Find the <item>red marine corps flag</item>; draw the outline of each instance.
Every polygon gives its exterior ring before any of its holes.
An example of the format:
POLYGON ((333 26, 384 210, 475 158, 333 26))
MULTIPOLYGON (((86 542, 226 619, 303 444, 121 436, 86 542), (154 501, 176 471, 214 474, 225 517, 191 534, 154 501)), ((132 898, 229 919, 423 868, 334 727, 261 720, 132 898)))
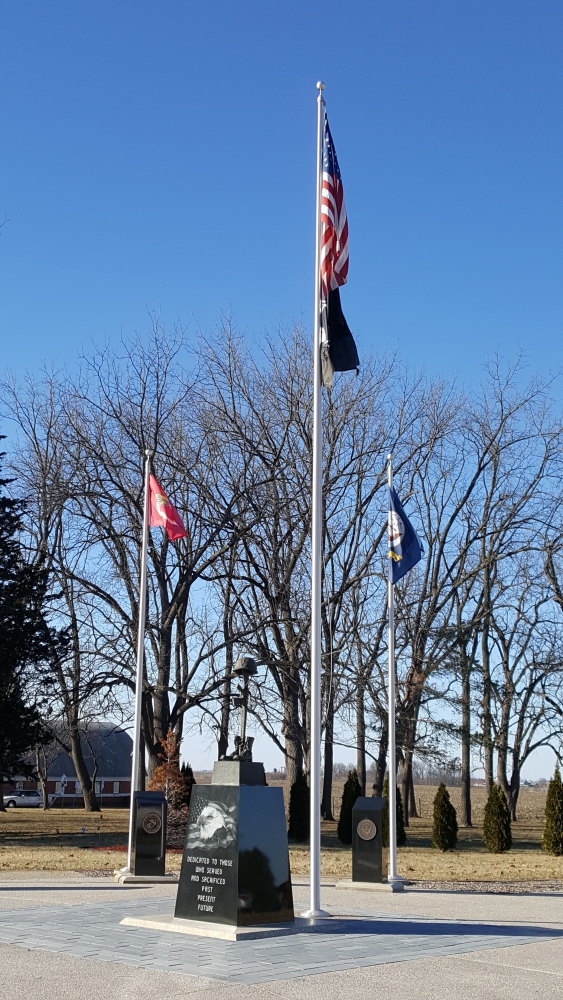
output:
POLYGON ((160 526, 166 529, 169 540, 174 541, 188 536, 180 515, 154 476, 150 473, 149 478, 150 510, 150 526, 160 526))

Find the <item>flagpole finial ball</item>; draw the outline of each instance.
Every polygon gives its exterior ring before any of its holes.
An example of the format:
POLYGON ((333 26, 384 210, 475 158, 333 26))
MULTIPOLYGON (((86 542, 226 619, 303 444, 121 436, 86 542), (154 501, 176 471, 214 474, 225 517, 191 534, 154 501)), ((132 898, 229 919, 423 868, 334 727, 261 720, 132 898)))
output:
POLYGON ((321 81, 318 81, 316 85, 317 89, 322 92, 325 88, 325 84, 321 81))

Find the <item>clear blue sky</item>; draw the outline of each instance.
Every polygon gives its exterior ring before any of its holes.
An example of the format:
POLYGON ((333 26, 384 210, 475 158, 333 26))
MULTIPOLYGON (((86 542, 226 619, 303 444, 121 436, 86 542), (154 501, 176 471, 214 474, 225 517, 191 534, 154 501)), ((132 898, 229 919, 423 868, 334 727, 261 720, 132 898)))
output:
POLYGON ((474 382, 487 353, 499 346, 506 356, 523 347, 533 368, 559 367, 563 306, 563 5, 560 0, 363 0, 340 2, 241 0, 95 0, 0 0, 0 138, 0 219, 9 218, 0 235, 0 367, 35 370, 41 360, 71 363, 83 344, 148 328, 148 309, 191 330, 214 328, 223 312, 231 312, 241 330, 254 334, 300 319, 312 323, 315 81, 324 78, 329 115, 342 172, 350 222, 351 265, 342 304, 362 350, 398 347, 416 365, 474 382))
MULTIPOLYGON (((299 320, 312 323, 314 228, 315 81, 324 79, 330 121, 342 172, 350 223, 351 264, 343 305, 361 352, 398 348, 413 364, 475 384, 488 354, 498 348, 506 357, 525 349, 532 371, 560 368, 563 307, 563 5, 560 0, 301 0, 158 0, 0 0, 0 219, 9 219, 0 232, 0 369, 37 371, 41 361, 70 365, 91 342, 149 329, 148 311, 158 312, 168 324, 178 319, 191 335, 214 326, 230 311, 241 330, 253 335, 299 320)), ((266 763, 280 763, 270 744, 266 763)), ((534 765, 548 774, 552 761, 534 765)))

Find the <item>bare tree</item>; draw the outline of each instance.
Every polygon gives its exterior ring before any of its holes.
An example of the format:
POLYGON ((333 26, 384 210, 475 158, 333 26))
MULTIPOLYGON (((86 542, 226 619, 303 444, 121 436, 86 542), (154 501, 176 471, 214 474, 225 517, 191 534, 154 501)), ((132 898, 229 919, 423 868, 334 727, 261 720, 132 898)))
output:
MULTIPOLYGON (((189 355, 180 330, 168 336, 156 321, 150 339, 125 342, 120 355, 106 347, 84 358, 77 378, 50 372, 40 384, 7 382, 2 389, 5 411, 16 422, 19 438, 13 459, 29 507, 27 545, 54 582, 49 608, 50 621, 68 630, 69 646, 53 658, 53 710, 65 718, 64 744, 73 757, 88 808, 96 808, 94 787, 83 757, 84 733, 93 712, 129 719, 134 688, 144 456, 154 451, 155 473, 176 504, 186 524, 187 539, 172 544, 159 528, 150 534, 147 626, 142 701, 142 735, 152 776, 162 739, 172 729, 178 745, 186 728, 210 725, 222 755, 228 747, 232 665, 239 652, 251 652, 262 667, 250 706, 255 719, 285 756, 290 783, 309 765, 310 514, 312 366, 309 338, 299 329, 249 350, 228 324, 189 355)), ((515 815, 521 765, 539 741, 559 738, 552 691, 558 689, 561 529, 558 518, 561 433, 544 381, 521 387, 518 364, 503 375, 498 362, 490 366, 481 396, 465 397, 454 387, 407 374, 393 358, 365 363, 360 377, 342 376, 324 400, 322 657, 324 750, 323 815, 332 815, 333 751, 343 719, 352 731, 361 786, 366 788, 366 757, 376 761, 374 789, 382 789, 388 750, 386 662, 386 454, 393 451, 397 489, 426 547, 425 560, 395 588, 398 758, 407 817, 415 814, 413 767, 414 755, 443 765, 454 740, 461 748, 462 824, 471 824, 471 753, 480 746, 488 782, 493 780, 495 754, 499 779, 509 791, 515 815), (531 582, 544 571, 546 586, 531 582)))
POLYGON ((546 384, 535 380, 525 389, 518 388, 518 365, 502 376, 499 364, 490 367, 482 397, 458 410, 458 418, 451 430, 416 471, 410 482, 428 550, 422 572, 410 575, 405 592, 411 602, 405 602, 399 586, 399 613, 409 634, 410 662, 403 682, 400 719, 404 756, 402 783, 404 801, 412 800, 412 761, 416 745, 416 730, 424 689, 432 672, 449 657, 449 648, 444 646, 445 630, 454 611, 454 595, 474 578, 481 577, 483 592, 474 597, 481 605, 482 660, 483 682, 483 738, 487 770, 493 747, 488 633, 490 617, 490 577, 497 559, 514 558, 532 544, 540 518, 546 514, 546 488, 556 471, 560 449, 560 431, 550 416, 546 384))
MULTIPOLYGON (((149 759, 149 773, 155 768, 160 741, 171 727, 180 740, 184 713, 209 698, 221 683, 217 673, 216 651, 223 644, 213 620, 210 634, 201 637, 202 618, 190 607, 193 588, 207 575, 229 544, 221 535, 229 516, 223 509, 223 521, 218 523, 212 464, 206 464, 205 443, 185 431, 193 421, 193 397, 177 360, 183 349, 182 336, 165 339, 157 324, 146 348, 137 341, 124 345, 124 357, 118 358, 106 349, 86 358, 77 380, 50 378, 40 390, 30 385, 23 395, 14 385, 4 386, 5 397, 26 436, 16 460, 26 462, 45 508, 40 546, 51 537, 50 557, 58 566, 63 594, 75 600, 78 591, 90 610, 91 647, 96 650, 96 685, 134 687, 134 660, 139 602, 138 588, 142 514, 142 474, 145 449, 149 448, 157 454, 158 474, 165 488, 170 484, 189 533, 184 542, 170 543, 165 535, 149 538, 149 608, 147 618, 148 653, 143 688, 143 736, 149 759)), ((75 673, 82 665, 78 621, 74 627, 75 673)), ((59 671, 59 691, 66 698, 59 671)))

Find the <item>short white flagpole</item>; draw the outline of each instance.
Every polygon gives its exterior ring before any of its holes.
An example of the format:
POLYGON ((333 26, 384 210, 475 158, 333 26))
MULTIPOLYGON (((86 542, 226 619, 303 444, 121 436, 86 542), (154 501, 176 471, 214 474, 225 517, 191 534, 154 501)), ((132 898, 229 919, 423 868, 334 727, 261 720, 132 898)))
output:
POLYGON ((324 84, 318 81, 317 117, 316 198, 316 226, 314 304, 314 358, 312 490, 311 571, 311 630, 310 731, 310 908, 302 914, 307 917, 319 917, 327 915, 320 907, 320 889, 321 861, 320 838, 321 833, 320 800, 321 712, 321 657, 322 543, 322 389, 321 366, 321 326, 320 322, 321 292, 320 260, 321 250, 321 223, 320 219, 322 171, 323 99, 324 84))
MULTIPOLYGON (((394 618, 394 589, 389 570, 388 589, 388 710, 389 786, 389 859, 388 882, 402 881, 397 874, 397 838, 396 815, 396 751, 395 696, 395 641, 394 618)), ((392 454, 388 454, 388 481, 389 491, 393 490, 393 475, 392 454)), ((388 518, 390 523, 390 512, 388 518)))
POLYGON ((134 792, 138 790, 138 780, 140 749, 143 674, 144 660, 144 641, 146 610, 147 578, 147 556, 149 521, 149 485, 150 463, 153 454, 151 450, 146 450, 144 489, 143 524, 142 535, 139 593, 139 609, 135 699, 130 804, 129 834, 127 866, 122 871, 131 871, 134 830, 134 792))

